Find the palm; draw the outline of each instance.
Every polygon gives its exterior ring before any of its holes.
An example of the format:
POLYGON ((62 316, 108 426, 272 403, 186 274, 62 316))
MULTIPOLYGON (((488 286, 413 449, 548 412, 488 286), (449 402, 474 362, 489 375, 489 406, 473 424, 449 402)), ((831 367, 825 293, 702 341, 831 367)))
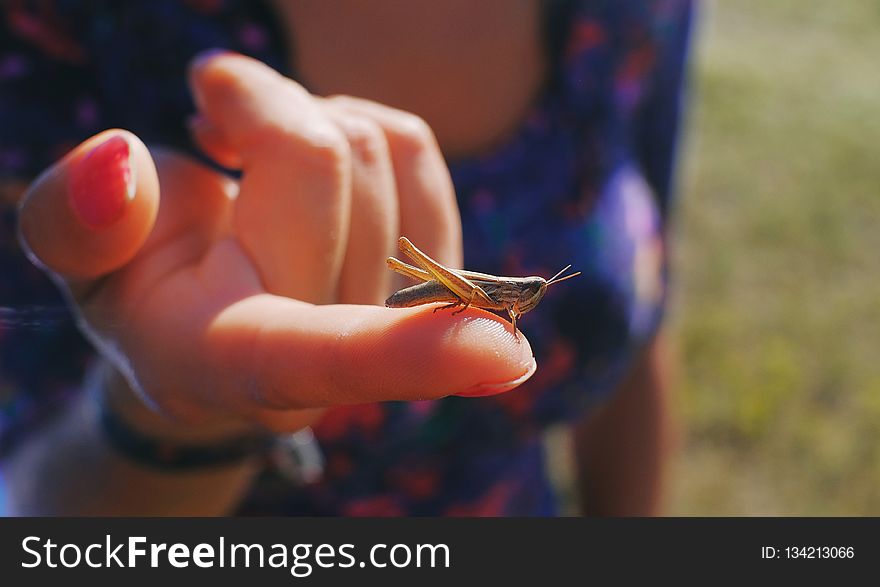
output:
MULTIPOLYGON (((242 373, 233 366, 248 341, 257 337, 258 323, 239 319, 236 308, 259 303, 266 290, 256 262, 244 249, 232 221, 237 203, 229 197, 231 181, 180 155, 161 152, 155 155, 162 191, 160 210, 154 229, 142 250, 129 264, 106 280, 82 308, 92 328, 101 332, 104 339, 120 347, 137 376, 137 381, 153 401, 172 414, 188 416, 193 405, 211 405, 211 392, 219 388, 218 377, 230 376, 220 367, 229 366, 231 372, 242 373)), ((241 380, 235 387, 247 391, 253 384, 241 380)), ((297 304, 292 298, 285 303, 297 304)))

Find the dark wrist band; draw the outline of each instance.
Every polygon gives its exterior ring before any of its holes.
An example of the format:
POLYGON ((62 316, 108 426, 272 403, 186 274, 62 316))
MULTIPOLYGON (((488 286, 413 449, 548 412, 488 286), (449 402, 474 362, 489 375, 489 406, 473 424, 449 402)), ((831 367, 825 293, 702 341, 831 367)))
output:
POLYGON ((276 445, 276 436, 250 436, 227 440, 212 445, 197 445, 155 438, 134 429, 104 403, 100 402, 100 423, 106 438, 116 450, 134 462, 153 468, 179 471, 239 464, 253 457, 267 454, 276 445))
POLYGON ((310 427, 292 434, 283 436, 252 436, 229 440, 208 446, 191 445, 153 438, 134 429, 100 401, 100 421, 105 437, 115 450, 130 460, 154 469, 170 471, 188 471, 239 464, 254 457, 262 457, 282 476, 294 485, 300 486, 316 481, 323 472, 323 456, 310 427))
POLYGON ((136 429, 108 405, 104 390, 107 365, 101 364, 89 371, 87 385, 94 395, 97 405, 99 425, 108 444, 121 455, 132 461, 154 469, 170 471, 182 471, 239 464, 251 458, 258 458, 291 483, 299 486, 314 482, 321 477, 324 467, 323 453, 311 428, 307 427, 291 434, 277 435, 267 434, 245 436, 207 445, 192 444, 156 438, 136 429))

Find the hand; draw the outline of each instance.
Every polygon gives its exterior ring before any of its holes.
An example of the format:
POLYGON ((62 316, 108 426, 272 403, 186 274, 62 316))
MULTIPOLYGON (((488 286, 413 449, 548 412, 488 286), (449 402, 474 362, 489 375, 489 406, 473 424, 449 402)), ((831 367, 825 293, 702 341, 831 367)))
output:
POLYGON ((230 54, 202 58, 192 68, 191 83, 200 110, 192 131, 203 149, 225 164, 242 168, 242 181, 235 182, 184 157, 158 150, 151 153, 136 137, 122 130, 107 131, 85 142, 36 180, 22 201, 20 237, 33 258, 67 291, 86 335, 151 407, 175 421, 203 425, 255 426, 289 432, 310 423, 319 407, 375 401, 432 399, 452 394, 483 395, 512 389, 535 371, 529 342, 515 339, 506 320, 472 308, 458 316, 424 307, 398 311, 376 306, 387 295, 389 274, 384 262, 399 234, 406 234, 442 263, 460 264, 460 231, 452 186, 436 143, 424 123, 411 115, 353 98, 320 99, 256 61, 230 54))

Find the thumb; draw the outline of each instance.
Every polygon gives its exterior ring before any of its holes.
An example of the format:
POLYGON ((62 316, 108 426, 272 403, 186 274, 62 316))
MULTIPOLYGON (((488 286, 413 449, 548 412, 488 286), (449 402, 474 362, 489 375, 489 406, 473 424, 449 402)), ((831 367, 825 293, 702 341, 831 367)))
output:
POLYGON ((83 284, 122 267, 136 255, 152 229, 159 203, 159 185, 155 166, 145 145, 130 132, 115 129, 103 132, 85 141, 36 179, 22 199, 19 216, 19 234, 24 248, 33 262, 69 281, 83 284))

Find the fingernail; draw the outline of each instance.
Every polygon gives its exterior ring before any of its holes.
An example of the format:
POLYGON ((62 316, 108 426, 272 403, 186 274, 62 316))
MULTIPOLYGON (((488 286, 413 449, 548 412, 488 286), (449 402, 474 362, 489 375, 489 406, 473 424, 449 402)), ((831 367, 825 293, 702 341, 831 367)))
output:
POLYGON ((93 149, 70 170, 68 185, 69 201, 77 218, 86 226, 92 229, 104 228, 116 222, 123 214, 126 204, 134 198, 136 185, 133 165, 131 161, 131 148, 126 138, 120 135, 114 135, 93 149))
POLYGON ((477 385, 454 395, 465 397, 479 397, 495 395, 508 391, 520 385, 529 379, 537 371, 537 364, 533 357, 532 361, 526 373, 520 377, 513 380, 501 383, 486 383, 477 385))

